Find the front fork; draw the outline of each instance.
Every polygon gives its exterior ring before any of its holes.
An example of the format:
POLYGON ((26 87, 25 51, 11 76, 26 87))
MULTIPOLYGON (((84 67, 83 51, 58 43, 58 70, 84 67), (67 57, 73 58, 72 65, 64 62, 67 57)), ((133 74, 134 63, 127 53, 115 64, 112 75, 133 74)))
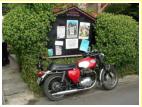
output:
POLYGON ((109 72, 111 67, 111 65, 102 65, 104 66, 100 69, 99 76, 98 80, 100 85, 102 85, 103 79, 102 78, 102 74, 105 72, 109 72))
POLYGON ((99 76, 99 80, 101 83, 102 79, 102 73, 106 71, 105 70, 103 67, 100 71, 99 76))

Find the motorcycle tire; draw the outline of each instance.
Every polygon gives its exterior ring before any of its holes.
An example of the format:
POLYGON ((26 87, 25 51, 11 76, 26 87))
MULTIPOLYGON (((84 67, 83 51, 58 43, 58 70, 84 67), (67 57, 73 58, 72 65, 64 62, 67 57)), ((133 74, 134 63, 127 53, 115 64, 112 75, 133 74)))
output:
MULTIPOLYGON (((111 90, 115 88, 117 86, 118 82, 118 76, 116 71, 114 67, 115 66, 111 66, 109 70, 110 71, 106 71, 102 73, 102 88, 106 90, 111 90), (108 84, 107 81, 108 83, 108 78, 107 80, 108 76, 112 76, 113 74, 113 80, 114 78, 113 83, 108 84)), ((111 78, 112 80, 112 77, 111 78)), ((112 81, 111 80, 111 82, 112 82, 112 81)))
MULTIPOLYGON (((49 100, 56 101, 60 100, 65 96, 63 95, 59 95, 55 96, 51 94, 53 93, 50 93, 51 90, 49 89, 53 86, 49 86, 51 85, 55 82, 52 80, 59 78, 57 79, 62 80, 62 75, 58 74, 53 74, 55 75, 49 75, 49 77, 47 77, 43 85, 44 92, 46 96, 47 96, 49 100)), ((62 81, 58 81, 59 83, 62 81)))

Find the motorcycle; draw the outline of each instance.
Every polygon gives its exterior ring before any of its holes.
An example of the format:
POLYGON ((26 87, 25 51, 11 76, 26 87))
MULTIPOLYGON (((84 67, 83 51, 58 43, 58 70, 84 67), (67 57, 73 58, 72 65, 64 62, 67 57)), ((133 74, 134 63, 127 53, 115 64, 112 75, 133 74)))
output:
POLYGON ((41 57, 39 62, 37 65, 38 69, 40 69, 40 70, 37 74, 38 80, 37 78, 37 83, 41 86, 43 86, 43 89, 45 94, 49 99, 54 101, 61 100, 66 94, 70 94, 81 91, 86 90, 88 90, 96 86, 97 81, 101 87, 107 90, 110 90, 116 87, 118 82, 117 72, 116 71, 114 65, 106 64, 104 62, 104 54, 100 52, 96 51, 92 51, 94 52, 90 52, 83 54, 84 57, 75 64, 54 64, 52 63, 48 68, 48 70, 44 71, 43 72, 41 57))

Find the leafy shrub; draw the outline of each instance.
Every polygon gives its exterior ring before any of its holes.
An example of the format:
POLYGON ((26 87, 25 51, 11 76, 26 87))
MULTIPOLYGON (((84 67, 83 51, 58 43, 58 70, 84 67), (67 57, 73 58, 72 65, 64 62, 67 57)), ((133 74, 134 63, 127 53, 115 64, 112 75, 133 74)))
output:
POLYGON ((107 7, 106 7, 104 11, 108 13, 121 14, 131 16, 137 21, 139 21, 139 4, 137 3, 113 3, 111 4, 107 7))
POLYGON ((22 74, 23 79, 27 82, 30 88, 31 89, 35 92, 37 92, 39 88, 38 87, 36 83, 36 78, 35 71, 37 71, 36 69, 37 57, 39 54, 42 55, 46 55, 47 51, 47 47, 48 33, 51 27, 52 23, 55 19, 55 18, 51 10, 52 10, 52 5, 50 4, 20 4, 20 5, 16 7, 9 12, 4 16, 3 25, 3 32, 4 40, 12 47, 14 52, 18 58, 22 74))
POLYGON ((127 65, 132 65, 131 68, 136 70, 136 65, 138 61, 138 24, 135 20, 128 16, 122 15, 117 15, 104 13, 104 14, 99 15, 96 20, 96 25, 94 26, 96 31, 96 36, 95 34, 96 41, 96 45, 93 47, 105 53, 107 63, 112 63, 116 65, 118 66, 116 67, 122 68, 126 66, 127 65))

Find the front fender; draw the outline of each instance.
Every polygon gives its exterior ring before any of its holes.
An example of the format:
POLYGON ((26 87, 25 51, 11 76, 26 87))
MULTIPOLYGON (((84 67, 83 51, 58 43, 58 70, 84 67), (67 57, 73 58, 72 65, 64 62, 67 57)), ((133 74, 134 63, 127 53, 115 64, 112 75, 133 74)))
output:
POLYGON ((102 75, 104 71, 105 73, 105 70, 106 69, 102 68, 99 75, 99 80, 101 83, 102 79, 102 75))
POLYGON ((113 65, 108 64, 104 66, 100 71, 99 80, 102 81, 102 77, 104 72, 109 72, 111 68, 114 68, 114 65, 113 65))

